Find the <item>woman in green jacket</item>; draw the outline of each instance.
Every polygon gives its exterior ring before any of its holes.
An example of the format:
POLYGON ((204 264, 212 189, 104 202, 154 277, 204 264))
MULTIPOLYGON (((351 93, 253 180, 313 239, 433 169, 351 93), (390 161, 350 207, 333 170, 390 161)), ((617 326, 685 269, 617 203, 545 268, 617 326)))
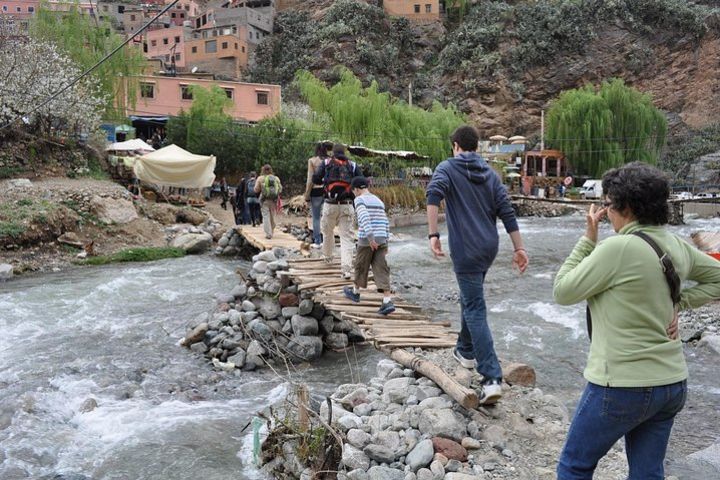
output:
POLYGON ((687 392, 686 380, 688 375, 681 342, 677 337, 677 310, 698 307, 720 297, 720 263, 667 231, 669 186, 663 174, 653 167, 636 162, 607 172, 601 181, 606 198, 602 208, 591 206, 587 218, 587 229, 557 274, 554 284, 554 296, 557 304, 570 305, 587 300, 592 319, 592 340, 584 376, 588 383, 579 402, 557 469, 559 480, 591 479, 598 462, 620 438, 624 436, 631 480, 664 479, 663 461, 675 415, 683 408, 687 392), (670 257, 681 280, 690 280, 696 283, 682 290, 679 305, 673 305, 669 287, 658 255, 650 244, 632 232, 643 231, 670 257), (617 235, 598 243, 598 224, 606 215, 617 235))

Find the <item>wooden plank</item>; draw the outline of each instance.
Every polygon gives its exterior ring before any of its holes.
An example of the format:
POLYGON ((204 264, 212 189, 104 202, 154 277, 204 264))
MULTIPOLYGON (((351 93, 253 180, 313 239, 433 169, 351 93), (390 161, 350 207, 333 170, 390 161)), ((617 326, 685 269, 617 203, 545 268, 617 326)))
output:
POLYGON ((437 348, 445 348, 454 347, 456 344, 456 342, 431 342, 433 341, 427 342, 399 341, 391 342, 383 342, 373 341, 378 346, 375 348, 392 348, 415 347, 422 347, 426 348, 430 347, 437 348))

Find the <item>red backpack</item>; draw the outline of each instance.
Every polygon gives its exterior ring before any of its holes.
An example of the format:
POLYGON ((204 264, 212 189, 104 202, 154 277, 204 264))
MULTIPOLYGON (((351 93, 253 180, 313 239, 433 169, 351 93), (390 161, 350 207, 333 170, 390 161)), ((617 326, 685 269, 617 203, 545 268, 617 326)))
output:
POLYGON ((325 165, 326 169, 325 174, 324 188, 328 198, 338 200, 351 195, 351 184, 354 168, 354 163, 346 159, 339 159, 333 157, 325 160, 325 165))

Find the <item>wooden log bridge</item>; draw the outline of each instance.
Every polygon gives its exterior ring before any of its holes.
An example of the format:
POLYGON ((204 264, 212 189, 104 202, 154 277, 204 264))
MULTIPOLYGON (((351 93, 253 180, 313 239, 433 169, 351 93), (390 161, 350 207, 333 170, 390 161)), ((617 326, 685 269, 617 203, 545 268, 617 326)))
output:
MULTIPOLYGON (((454 347, 458 335, 450 330, 450 322, 435 322, 418 306, 408 303, 398 296, 393 295, 396 311, 386 316, 377 313, 382 301, 383 294, 377 292, 375 284, 370 280, 367 289, 361 290, 361 302, 355 303, 345 297, 343 287, 352 285, 352 281, 341 277, 339 258, 330 264, 321 258, 296 258, 287 260, 290 266, 289 270, 277 273, 290 277, 298 286, 300 290, 314 290, 314 301, 321 303, 335 318, 352 322, 358 326, 366 339, 378 349, 388 349, 410 347, 421 347, 425 349, 454 347)), ((270 250, 275 247, 309 254, 301 242, 291 235, 279 231, 277 227, 272 239, 266 239, 262 227, 238 226, 237 230, 249 243, 260 250, 270 250)))

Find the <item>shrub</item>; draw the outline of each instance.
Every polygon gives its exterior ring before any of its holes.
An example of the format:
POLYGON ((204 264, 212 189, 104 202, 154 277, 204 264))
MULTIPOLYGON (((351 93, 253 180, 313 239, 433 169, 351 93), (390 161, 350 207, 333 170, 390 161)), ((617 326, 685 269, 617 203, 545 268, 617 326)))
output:
POLYGON ((143 262, 154 261, 167 258, 178 258, 185 255, 184 250, 179 248, 169 248, 148 247, 144 248, 133 248, 120 251, 111 255, 91 257, 77 263, 85 265, 102 265, 110 263, 129 262, 143 262))

